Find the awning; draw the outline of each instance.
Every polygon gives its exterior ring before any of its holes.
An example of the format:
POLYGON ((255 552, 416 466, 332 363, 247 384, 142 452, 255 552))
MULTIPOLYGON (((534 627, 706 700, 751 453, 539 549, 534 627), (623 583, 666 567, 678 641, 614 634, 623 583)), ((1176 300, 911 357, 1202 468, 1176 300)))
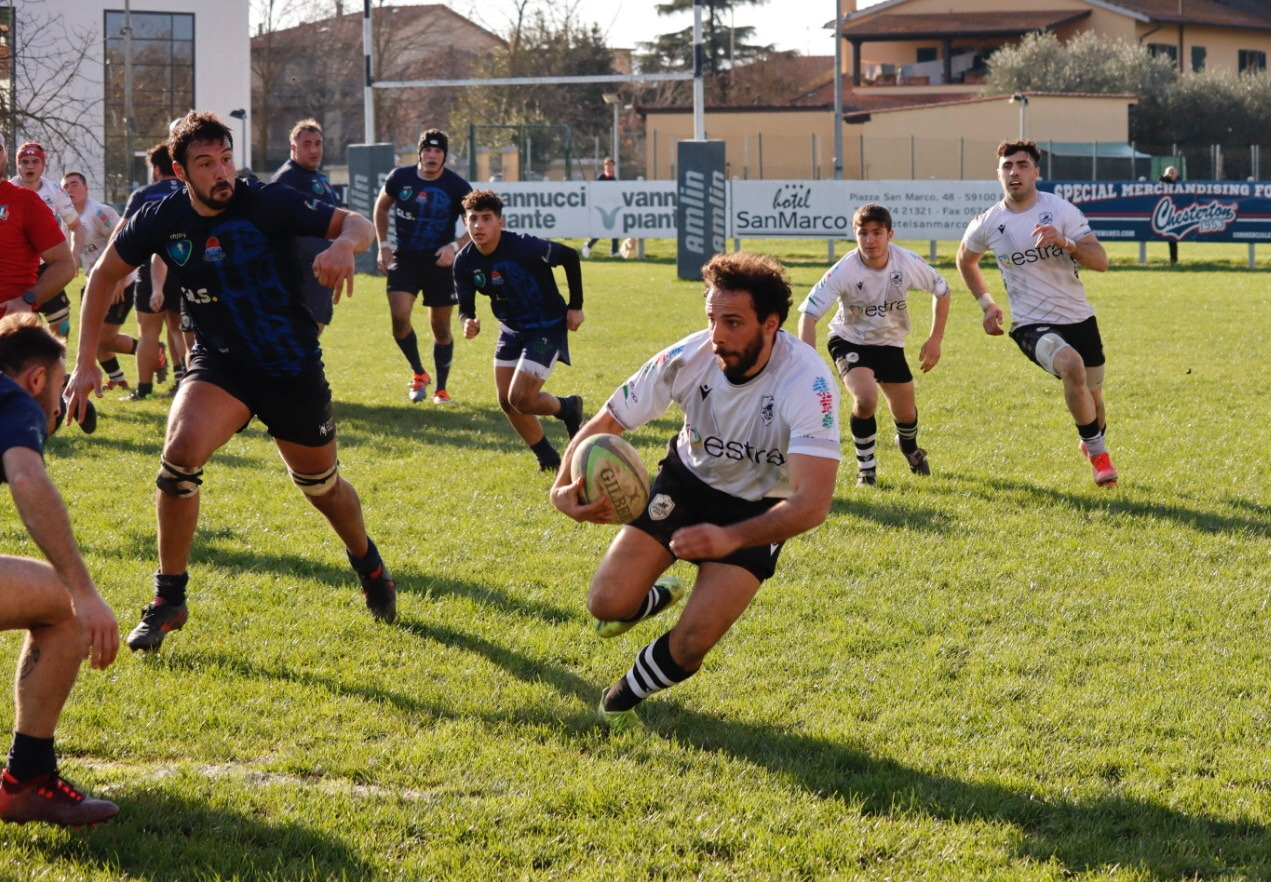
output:
POLYGON ((1118 142, 1063 142, 1041 141, 1037 145, 1041 151, 1057 157, 1094 157, 1112 159, 1150 159, 1154 155, 1134 150, 1130 144, 1118 142))

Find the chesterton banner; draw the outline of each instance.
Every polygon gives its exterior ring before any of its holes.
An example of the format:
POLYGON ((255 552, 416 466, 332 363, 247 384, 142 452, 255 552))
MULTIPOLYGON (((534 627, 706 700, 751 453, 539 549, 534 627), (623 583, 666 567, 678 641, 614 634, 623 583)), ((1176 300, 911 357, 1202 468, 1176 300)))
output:
POLYGON ((1097 236, 1102 239, 1150 241, 1163 239, 1218 242, 1239 241, 1254 242, 1271 240, 1271 182, 1183 181, 1172 183, 1136 181, 1042 181, 1037 185, 1073 203, 1085 214, 1097 236))

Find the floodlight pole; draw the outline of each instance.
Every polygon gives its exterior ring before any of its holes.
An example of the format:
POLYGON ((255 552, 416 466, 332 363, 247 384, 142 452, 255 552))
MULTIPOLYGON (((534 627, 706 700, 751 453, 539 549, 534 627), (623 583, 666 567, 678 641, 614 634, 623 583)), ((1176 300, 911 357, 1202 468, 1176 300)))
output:
POLYGON ((705 140, 704 111, 704 49, 702 33, 702 10, 703 0, 694 0, 693 45, 694 59, 693 102, 694 140, 705 140))
POLYGON ((1009 100, 1009 103, 1017 103, 1020 105, 1019 116, 1019 136, 1020 140, 1026 139, 1027 135, 1026 113, 1029 100, 1026 94, 1020 93, 1014 93, 1009 100))
POLYGON ((363 0, 363 39, 364 61, 364 140, 366 144, 374 143, 375 137, 375 118, 372 73, 372 49, 371 0, 363 0))
POLYGON ((842 78, 842 39, 843 18, 839 0, 834 0, 835 8, 834 98, 834 180, 843 179, 843 104, 844 100, 842 78))

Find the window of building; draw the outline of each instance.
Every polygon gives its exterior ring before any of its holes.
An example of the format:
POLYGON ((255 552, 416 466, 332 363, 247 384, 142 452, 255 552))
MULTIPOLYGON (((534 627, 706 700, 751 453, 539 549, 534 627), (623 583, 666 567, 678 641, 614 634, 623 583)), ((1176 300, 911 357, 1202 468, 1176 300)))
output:
POLYGON ((1248 71, 1257 71, 1266 70, 1266 52, 1258 50, 1239 50, 1238 57, 1238 68, 1240 72, 1248 71))
POLYGON ((1196 45, 1191 48, 1191 67, 1193 71, 1201 71, 1205 69, 1206 59, 1206 48, 1203 46, 1196 45))
POLYGON ((938 48, 934 47, 919 47, 916 51, 916 60, 918 63, 927 62, 938 60, 938 48))
POLYGON ((1149 53, 1154 57, 1163 57, 1167 58, 1173 62, 1177 62, 1177 46, 1172 44, 1158 43, 1149 43, 1148 46, 1149 53))
POLYGON ((194 105, 194 15, 185 13, 135 12, 131 13, 131 75, 133 127, 130 135, 126 117, 126 70, 123 11, 106 11, 104 15, 105 51, 105 162, 107 200, 118 203, 125 201, 131 189, 150 180, 143 155, 153 145, 166 139, 170 122, 188 112, 194 105))

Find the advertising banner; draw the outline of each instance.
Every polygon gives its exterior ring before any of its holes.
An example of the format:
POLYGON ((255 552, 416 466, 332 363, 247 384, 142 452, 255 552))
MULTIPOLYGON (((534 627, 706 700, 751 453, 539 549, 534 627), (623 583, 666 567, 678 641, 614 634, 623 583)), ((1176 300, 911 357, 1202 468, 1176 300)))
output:
MULTIPOLYGON (((356 144, 348 146, 347 154, 349 181, 345 195, 345 207, 361 214, 368 219, 373 219, 374 205, 385 180, 394 168, 396 156, 392 143, 356 144)), ((377 249, 373 246, 356 257, 357 271, 361 273, 377 273, 377 249)))
POLYGON ((1223 242, 1238 241, 1254 242, 1271 240, 1271 182, 1181 181, 1172 183, 1137 181, 1041 181, 1038 188, 1050 191, 1073 203, 1083 211, 1100 239, 1150 241, 1162 239, 1223 242))
POLYGON ((725 146, 723 141, 681 141, 678 145, 678 171, 676 217, 677 247, 677 278, 684 280, 702 280, 701 268, 712 256, 725 250, 728 221, 727 187, 725 176, 725 146))
POLYGON ((500 182, 484 185, 497 192, 504 204, 505 228, 545 238, 672 238, 676 236, 675 195, 676 183, 671 181, 637 182, 554 182, 500 182))
POLYGON ((870 202, 880 203, 891 212, 897 239, 938 240, 960 240, 969 221, 1003 197, 997 181, 735 181, 731 182, 730 236, 737 238, 854 238, 851 220, 856 208, 870 202))

